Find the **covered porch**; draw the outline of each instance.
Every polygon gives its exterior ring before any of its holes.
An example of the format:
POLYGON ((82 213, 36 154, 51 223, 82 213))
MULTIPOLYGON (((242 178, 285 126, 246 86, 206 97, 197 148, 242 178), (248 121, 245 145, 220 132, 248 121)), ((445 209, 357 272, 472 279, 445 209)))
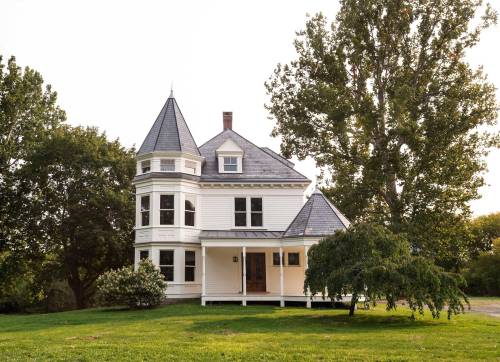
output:
MULTIPOLYGON (((214 302, 235 301, 245 305, 249 302, 264 301, 279 302, 281 306, 285 306, 285 302, 303 302, 307 307, 311 307, 311 300, 308 292, 303 290, 305 271, 307 267, 307 259, 308 245, 286 245, 278 233, 268 232, 259 232, 248 238, 237 239, 217 238, 201 238, 202 250, 202 289, 201 304, 205 306, 207 302, 214 302)), ((243 236, 240 232, 238 236, 243 236)))

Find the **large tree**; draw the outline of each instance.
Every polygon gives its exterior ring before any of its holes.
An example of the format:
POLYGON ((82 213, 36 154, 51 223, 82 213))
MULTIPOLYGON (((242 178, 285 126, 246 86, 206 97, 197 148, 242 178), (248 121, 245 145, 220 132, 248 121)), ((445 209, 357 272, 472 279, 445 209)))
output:
POLYGON ((313 157, 327 176, 327 195, 353 220, 369 219, 386 223, 394 231, 407 233, 415 251, 434 258, 447 268, 458 268, 464 255, 464 221, 470 214, 468 202, 478 197, 478 188, 485 183, 481 174, 485 169, 484 157, 491 146, 498 146, 498 139, 485 130, 496 122, 497 110, 494 86, 487 81, 481 69, 472 69, 464 55, 479 42, 481 31, 496 22, 496 12, 475 0, 340 0, 341 7, 334 22, 328 27, 324 16, 319 14, 308 20, 304 31, 299 32, 295 44, 298 58, 289 64, 279 65, 266 85, 271 100, 267 107, 276 122, 273 134, 282 138, 281 150, 285 156, 313 157))
POLYGON ((29 190, 30 204, 25 207, 24 230, 33 244, 41 248, 45 254, 52 257, 51 267, 58 272, 60 277, 66 279, 75 296, 77 306, 84 309, 95 292, 95 281, 100 274, 112 268, 116 268, 131 262, 132 254, 134 215, 135 208, 132 181, 135 171, 134 151, 123 148, 118 141, 109 141, 94 128, 74 128, 61 126, 42 142, 36 145, 36 150, 27 158, 22 169, 23 175, 24 189, 29 190))
MULTIPOLYGON (((27 202, 27 193, 21 190, 21 176, 20 171, 26 160, 34 151, 34 147, 41 142, 57 127, 65 121, 65 113, 56 105, 56 94, 49 85, 45 86, 41 74, 27 67, 23 70, 17 65, 14 57, 10 58, 5 65, 0 54, 0 298, 10 298, 9 295, 16 294, 23 280, 32 279, 31 275, 37 274, 36 268, 40 263, 32 264, 34 260, 40 261, 44 257, 35 245, 29 245, 26 237, 22 230, 22 209, 27 202)), ((33 295, 37 294, 35 289, 33 295)))

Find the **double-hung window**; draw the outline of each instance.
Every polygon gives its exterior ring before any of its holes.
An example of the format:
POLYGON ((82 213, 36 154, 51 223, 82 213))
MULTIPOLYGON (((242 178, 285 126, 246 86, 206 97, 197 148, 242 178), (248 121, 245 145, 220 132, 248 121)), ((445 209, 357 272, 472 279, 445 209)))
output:
POLYGON ((237 172, 238 168, 237 157, 232 157, 227 156, 229 157, 223 157, 224 164, 223 168, 225 173, 226 172, 237 172))
POLYGON ((253 198, 252 196, 251 201, 251 226, 254 227, 262 227, 263 225, 263 219, 262 202, 262 198, 253 198))
POLYGON ((141 261, 149 258, 149 251, 147 250, 140 250, 139 255, 139 260, 141 261))
POLYGON ((186 250, 185 253, 185 281, 188 282, 194 282, 195 280, 195 273, 196 263, 195 252, 193 251, 186 250))
POLYGON ((149 160, 145 161, 142 161, 141 163, 141 167, 142 173, 147 173, 151 171, 151 161, 149 160))
POLYGON ((173 225, 174 223, 174 212, 175 214, 174 205, 174 195, 160 195, 160 225, 173 225))
POLYGON ((247 224, 246 202, 246 198, 235 198, 235 226, 238 227, 245 227, 247 224))
POLYGON ((165 172, 174 172, 175 170, 175 160, 171 159, 161 159, 160 164, 160 171, 165 172))
POLYGON ((185 200, 185 225, 188 226, 194 226, 195 224, 195 208, 194 204, 190 201, 189 200, 185 200))
POLYGON ((165 280, 168 281, 173 281, 174 279, 174 251, 172 250, 160 250, 159 259, 159 263, 160 271, 163 275, 165 280))
POLYGON ((150 222, 150 196, 148 195, 144 195, 146 196, 141 196, 140 203, 141 201, 141 226, 148 226, 150 222))

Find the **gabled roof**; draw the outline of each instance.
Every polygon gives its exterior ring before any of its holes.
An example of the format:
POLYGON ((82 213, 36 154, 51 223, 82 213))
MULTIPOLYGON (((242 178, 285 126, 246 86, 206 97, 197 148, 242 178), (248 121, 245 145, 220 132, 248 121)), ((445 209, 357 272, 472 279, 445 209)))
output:
POLYGON ((215 182, 219 181, 264 182, 300 182, 309 183, 309 179, 294 169, 292 164, 277 154, 273 155, 249 141, 231 129, 227 129, 222 132, 204 144, 199 149, 201 154, 205 159, 201 172, 201 181, 211 181, 215 182), (231 139, 244 151, 242 167, 242 173, 219 173, 218 161, 216 151, 227 139, 231 139))
POLYGON ((348 220, 338 209, 333 206, 327 198, 323 195, 319 189, 316 189, 308 200, 304 205, 283 235, 283 237, 325 236, 332 235, 335 231, 345 229, 351 224, 348 220))
POLYGON ((200 155, 199 150, 193 138, 184 118, 174 97, 172 91, 148 134, 145 139, 137 154, 140 155, 156 151, 176 151, 189 153, 195 155, 200 155))

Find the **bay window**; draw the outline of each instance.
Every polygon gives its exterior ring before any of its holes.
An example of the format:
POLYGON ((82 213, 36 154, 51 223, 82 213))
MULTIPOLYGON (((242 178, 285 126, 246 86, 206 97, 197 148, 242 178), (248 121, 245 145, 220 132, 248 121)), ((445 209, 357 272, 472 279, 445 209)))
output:
POLYGON ((161 159, 160 164, 160 171, 165 172, 174 172, 175 170, 175 160, 171 159, 161 159))
POLYGON ((174 205, 174 195, 160 195, 160 225, 174 225, 174 218, 175 214, 174 205))
POLYGON ((196 263, 195 252, 193 251, 186 250, 185 253, 185 281, 188 282, 194 282, 195 280, 195 273, 196 263))
POLYGON ((140 200, 141 206, 141 226, 148 226, 150 223, 150 196, 148 195, 144 195, 146 196, 141 196, 140 200))
POLYGON ((194 226, 195 224, 195 208, 194 203, 188 200, 185 200, 185 225, 188 226, 194 226))
POLYGON ((174 281, 174 251, 172 250, 160 250, 159 253, 159 263, 160 271, 163 275, 165 280, 168 281, 174 281))

